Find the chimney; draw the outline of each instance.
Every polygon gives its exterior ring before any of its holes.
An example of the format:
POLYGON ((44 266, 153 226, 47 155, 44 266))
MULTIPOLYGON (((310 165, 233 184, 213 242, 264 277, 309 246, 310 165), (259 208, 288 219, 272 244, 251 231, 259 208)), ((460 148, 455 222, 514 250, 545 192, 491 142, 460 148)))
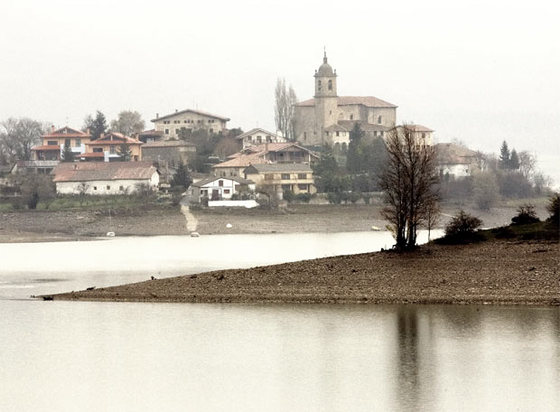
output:
POLYGON ((51 125, 51 133, 54 133, 55 131, 55 126, 53 125, 51 125))

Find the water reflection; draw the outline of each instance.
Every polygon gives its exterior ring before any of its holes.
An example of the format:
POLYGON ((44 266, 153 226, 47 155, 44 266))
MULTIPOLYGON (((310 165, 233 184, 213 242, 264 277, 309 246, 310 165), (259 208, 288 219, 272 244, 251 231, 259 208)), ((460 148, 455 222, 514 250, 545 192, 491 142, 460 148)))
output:
POLYGON ((418 329, 418 320, 416 311, 412 311, 406 308, 402 307, 397 310, 397 332, 398 342, 397 346, 398 358, 398 365, 396 365, 398 372, 397 399, 402 409, 406 409, 407 406, 419 404, 419 366, 418 329))

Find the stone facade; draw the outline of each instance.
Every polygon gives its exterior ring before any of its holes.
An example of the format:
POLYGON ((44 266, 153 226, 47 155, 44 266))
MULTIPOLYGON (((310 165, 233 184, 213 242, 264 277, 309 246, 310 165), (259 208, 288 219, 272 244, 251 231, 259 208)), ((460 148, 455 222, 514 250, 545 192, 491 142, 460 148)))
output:
POLYGON ((397 106, 372 96, 337 96, 337 74, 328 63, 325 53, 323 63, 314 74, 315 94, 313 98, 299 103, 295 106, 295 131, 296 139, 302 144, 308 146, 321 146, 325 144, 334 145, 335 143, 344 144, 349 144, 349 133, 352 129, 354 123, 359 122, 368 137, 383 136, 385 132, 396 125, 396 112, 397 106))
POLYGON ((203 129, 210 133, 218 134, 223 132, 227 129, 226 124, 231 119, 224 117, 196 110, 187 109, 182 111, 177 111, 174 113, 160 117, 156 114, 156 118, 151 120, 154 123, 155 131, 162 132, 164 140, 179 138, 180 130, 193 131, 203 129))

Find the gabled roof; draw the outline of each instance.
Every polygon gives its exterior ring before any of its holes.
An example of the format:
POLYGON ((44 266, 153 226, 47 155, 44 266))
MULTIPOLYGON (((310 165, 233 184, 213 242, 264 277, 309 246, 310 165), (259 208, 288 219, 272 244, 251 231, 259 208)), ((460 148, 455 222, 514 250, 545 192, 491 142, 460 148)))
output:
POLYGON ((163 131, 159 131, 154 129, 149 129, 151 130, 146 130, 139 133, 138 136, 161 136, 163 135, 163 131))
POLYGON ((302 163, 274 163, 272 164, 266 163, 264 164, 255 164, 251 165, 246 169, 254 168, 258 173, 275 172, 312 172, 312 168, 308 164, 302 163))
POLYGON ((63 138, 74 137, 83 138, 90 137, 90 135, 79 130, 75 129, 66 126, 57 130, 53 130, 49 133, 42 135, 43 138, 57 138, 61 137, 63 138))
POLYGON ((249 154, 240 154, 234 157, 230 156, 229 160, 226 161, 213 166, 213 168, 245 167, 255 163, 262 163, 266 162, 265 155, 271 152, 278 152, 286 150, 290 148, 295 148, 306 152, 313 157, 318 158, 318 156, 309 150, 301 146, 294 142, 287 142, 285 143, 268 143, 250 147, 244 150, 249 154))
POLYGON ((144 143, 139 140, 132 138, 116 132, 109 132, 101 137, 94 141, 84 143, 87 145, 95 145, 112 144, 116 143, 137 144, 141 145, 144 143))
POLYGON ((53 182, 75 182, 117 180, 145 180, 150 179, 157 170, 150 162, 70 162, 66 163, 60 163, 53 171, 54 177, 53 182))
POLYGON ((206 178, 196 182, 191 185, 197 187, 202 187, 207 184, 211 183, 218 180, 231 180, 244 185, 254 184, 253 180, 244 179, 240 177, 218 177, 213 176, 206 178))
MULTIPOLYGON (((394 108, 399 107, 391 103, 385 101, 373 96, 337 96, 337 106, 354 105, 362 105, 367 107, 378 108, 394 108)), ((315 99, 309 99, 298 103, 297 102, 296 106, 303 107, 313 107, 315 104, 315 99)))
MULTIPOLYGON (((425 126, 418 124, 406 124, 405 126, 415 132, 432 132, 435 131, 425 126)), ((403 126, 401 125, 399 126, 396 127, 402 128, 403 126)))
POLYGON ((271 136, 280 137, 282 137, 275 133, 267 131, 267 130, 260 128, 254 128, 250 130, 239 135, 234 138, 238 139, 242 139, 248 136, 252 136, 253 134, 260 133, 271 136))
POLYGON ((471 164, 476 161, 476 152, 467 148, 463 146, 452 143, 437 143, 435 147, 437 155, 437 160, 439 164, 471 164))
POLYGON ((210 113, 197 110, 190 109, 187 109, 180 111, 156 118, 151 120, 151 122, 155 122, 166 119, 174 117, 178 115, 179 115, 187 113, 193 113, 208 117, 209 117, 225 121, 229 121, 230 119, 222 116, 216 115, 210 113))

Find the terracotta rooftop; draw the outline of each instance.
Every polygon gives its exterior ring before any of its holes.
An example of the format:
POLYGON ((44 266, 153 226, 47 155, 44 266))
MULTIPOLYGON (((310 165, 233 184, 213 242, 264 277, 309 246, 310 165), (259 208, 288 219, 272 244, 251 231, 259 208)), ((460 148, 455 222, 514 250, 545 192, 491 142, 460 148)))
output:
POLYGON ((280 137, 275 133, 266 130, 261 128, 254 128, 250 130, 239 135, 234 138, 238 139, 242 139, 245 137, 250 136, 256 133, 262 133, 262 134, 271 136, 280 137))
POLYGON ((60 163, 53 171, 54 177, 53 182, 74 182, 93 181, 100 180, 104 181, 109 180, 139 180, 150 179, 157 170, 150 162, 71 162, 67 163, 60 163))
POLYGON ((264 163, 266 162, 265 155, 270 152, 276 152, 285 150, 293 147, 307 152, 314 157, 318 157, 317 155, 305 148, 300 146, 294 142, 287 142, 285 143, 270 143, 252 146, 237 154, 231 155, 228 160, 213 166, 215 168, 241 167, 248 166, 252 164, 264 163))
POLYGON ((120 133, 115 132, 111 132, 104 135, 96 140, 89 142, 84 143, 87 145, 99 145, 116 144, 120 144, 124 143, 129 144, 137 144, 141 145, 144 144, 140 140, 126 136, 120 133))
MULTIPOLYGON (((395 105, 380 99, 373 96, 337 96, 337 102, 338 106, 353 105, 362 105, 367 107, 382 108, 394 108, 399 107, 395 105)), ((315 104, 315 99, 309 99, 298 103, 297 102, 296 106, 305 107, 313 107, 315 104)))
MULTIPOLYGON (((406 124, 405 126, 411 129, 416 132, 432 132, 435 131, 425 126, 418 124, 406 124)), ((401 127, 403 126, 398 126, 401 127)))
POLYGON ((40 146, 36 146, 30 149, 33 151, 60 151, 60 145, 42 145, 40 146))
POLYGON ((74 137, 83 138, 90 137, 90 135, 79 130, 71 128, 67 126, 56 130, 55 131, 53 125, 53 130, 49 133, 42 135, 43 138, 53 138, 64 137, 62 138, 74 137))
POLYGON ((229 121, 230 119, 222 116, 216 115, 210 113, 197 110, 189 109, 185 109, 187 110, 178 111, 164 116, 158 117, 150 121, 155 122, 162 120, 174 117, 178 115, 184 114, 187 113, 193 113, 208 117, 209 117, 225 121, 229 121))

